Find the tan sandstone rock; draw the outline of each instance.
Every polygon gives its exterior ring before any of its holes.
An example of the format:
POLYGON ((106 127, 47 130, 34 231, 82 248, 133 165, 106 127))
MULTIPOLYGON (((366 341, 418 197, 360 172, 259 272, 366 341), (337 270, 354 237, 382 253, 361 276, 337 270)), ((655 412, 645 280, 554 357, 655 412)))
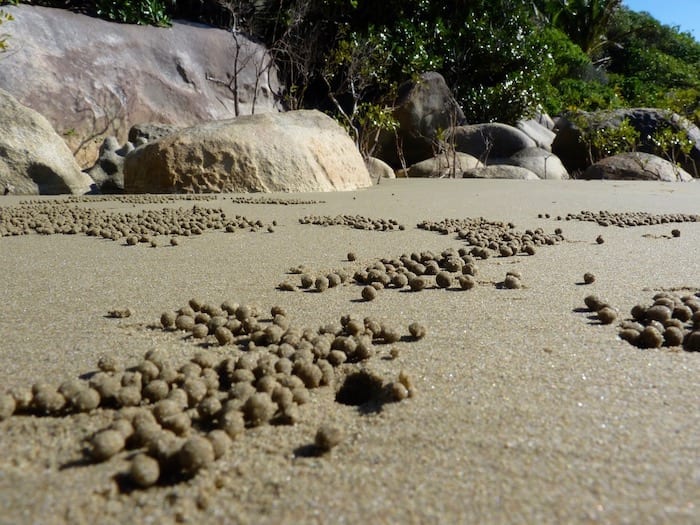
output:
POLYGON ((125 191, 129 193, 277 192, 352 190, 372 185, 370 176, 359 152, 345 131, 329 116, 314 110, 249 115, 227 120, 211 122, 184 129, 138 148, 125 158, 125 191))
POLYGON ((35 111, 22 105, 10 94, 0 89, 0 190, 16 194, 83 194, 91 190, 92 179, 81 171, 68 147, 44 117, 35 111))

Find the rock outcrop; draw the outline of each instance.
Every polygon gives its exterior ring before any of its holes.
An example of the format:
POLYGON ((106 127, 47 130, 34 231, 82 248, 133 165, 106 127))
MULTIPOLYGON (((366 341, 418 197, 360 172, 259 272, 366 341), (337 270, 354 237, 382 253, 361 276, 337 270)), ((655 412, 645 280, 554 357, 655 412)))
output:
POLYGON ((518 166, 504 165, 491 165, 483 167, 465 170, 462 175, 463 178, 503 179, 524 180, 540 180, 536 174, 527 169, 518 166))
POLYGON ((692 181, 693 177, 683 169, 660 157, 641 152, 631 152, 617 155, 603 159, 588 167, 584 173, 582 178, 591 179, 624 180, 646 181, 683 182, 692 181))
POLYGON ((411 178, 427 177, 436 178, 449 178, 451 177, 460 178, 464 171, 475 168, 480 168, 484 166, 479 160, 472 156, 467 154, 457 152, 453 155, 443 155, 422 161, 411 166, 407 171, 407 176, 411 178))
POLYGON ((399 124, 398 133, 383 133, 376 156, 393 166, 399 166, 402 155, 408 166, 433 157, 441 135, 454 126, 463 124, 465 120, 464 115, 441 74, 433 72, 421 74, 418 80, 405 82, 399 89, 399 95, 394 115, 399 124))
POLYGON ((235 61, 236 46, 231 32, 191 23, 175 21, 170 29, 114 23, 64 10, 25 5, 3 7, 16 19, 2 28, 9 33, 10 52, 4 54, 0 71, 0 87, 12 94, 23 104, 43 114, 67 143, 82 167, 93 165, 105 136, 115 136, 122 145, 132 124, 146 122, 160 122, 181 126, 229 118, 242 114, 277 111, 275 98, 281 89, 274 68, 269 68, 269 58, 264 48, 240 35, 236 35, 240 46, 239 61, 235 61), (231 80, 238 71, 238 94, 234 97, 231 80))
MULTIPOLYGON (((653 154, 658 152, 653 140, 654 134, 667 127, 674 132, 683 131, 693 144, 688 155, 678 154, 676 156, 682 168, 694 176, 700 176, 700 129, 685 119, 672 112, 650 108, 632 108, 611 111, 589 112, 580 112, 575 119, 562 117, 558 121, 558 132, 552 144, 552 150, 561 160, 570 173, 583 172, 591 163, 587 144, 581 140, 582 133, 579 124, 583 123, 592 130, 616 128, 625 120, 640 134, 640 144, 636 147, 639 151, 653 154)), ((595 158, 599 152, 591 151, 595 158)))
POLYGON ((479 124, 460 126, 453 129, 449 141, 453 143, 457 151, 469 154, 487 163, 489 158, 506 158, 525 148, 536 147, 535 141, 515 127, 500 123, 484 123, 479 124))
POLYGON ((81 172, 70 150, 44 117, 35 111, 22 105, 10 93, 0 90, 0 192, 20 194, 83 194, 89 192, 93 181, 85 174, 81 172))
POLYGON ((569 175, 560 159, 558 157, 547 150, 535 147, 530 147, 518 151, 509 157, 502 159, 489 159, 489 164, 518 166, 529 170, 537 175, 540 179, 547 180, 557 180, 568 179, 569 175))
POLYGON ((272 192, 352 190, 372 185, 372 181, 362 158, 350 137, 333 119, 315 110, 306 110, 245 116, 227 120, 210 122, 184 129, 138 148, 125 158, 125 191, 129 193, 218 192, 272 192))

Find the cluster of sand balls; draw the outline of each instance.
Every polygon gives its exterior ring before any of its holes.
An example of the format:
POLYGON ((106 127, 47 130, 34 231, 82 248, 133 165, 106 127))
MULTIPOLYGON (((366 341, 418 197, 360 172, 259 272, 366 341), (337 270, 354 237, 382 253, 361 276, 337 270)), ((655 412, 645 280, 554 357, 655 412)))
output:
MULTIPOLYGON (((361 297, 367 301, 375 300, 380 290, 387 289, 401 290, 406 289, 416 292, 431 288, 471 290, 477 283, 475 277, 478 272, 477 260, 464 248, 456 249, 450 248, 438 254, 428 251, 404 254, 397 258, 386 258, 378 259, 364 268, 355 271, 352 277, 346 270, 338 270, 316 275, 309 273, 302 273, 302 268, 294 269, 293 273, 301 273, 299 286, 286 280, 277 287, 284 291, 303 290, 321 292, 346 283, 362 286, 361 297)), ((354 260, 357 256, 352 252, 348 254, 348 260, 354 260)))
MULTIPOLYGON (((128 245, 135 245, 139 243, 150 243, 152 247, 157 245, 156 238, 160 236, 185 236, 198 235, 211 230, 222 230, 229 232, 243 230, 258 231, 262 230, 273 231, 276 223, 266 224, 259 220, 254 221, 239 215, 230 218, 219 208, 211 208, 195 204, 191 207, 167 208, 141 211, 137 213, 125 212, 110 212, 94 208, 76 206, 64 200, 34 202, 12 207, 0 208, 0 236, 24 235, 34 232, 45 235, 60 234, 81 234, 124 242, 128 245)), ((154 198, 166 196, 150 196, 154 198)))
POLYGON ((444 219, 440 221, 423 221, 417 224, 418 228, 446 235, 455 233, 459 239, 463 240, 473 249, 469 252, 472 256, 482 259, 486 259, 492 256, 510 257, 519 254, 534 255, 538 246, 560 244, 564 239, 561 229, 556 229, 553 234, 547 234, 540 228, 533 230, 517 231, 514 224, 497 221, 489 221, 483 218, 453 219, 444 219))
POLYGON ((230 200, 237 204, 253 204, 276 205, 312 205, 326 203, 322 200, 287 198, 265 197, 234 196, 230 200))
POLYGON ((618 313, 616 309, 609 304, 606 300, 602 299, 596 295, 589 295, 585 297, 584 302, 588 310, 595 313, 597 318, 601 324, 611 324, 617 319, 618 313))
POLYGON ((358 215, 338 215, 334 217, 328 216, 320 216, 310 215, 299 219, 300 224, 310 224, 322 226, 345 226, 356 229, 375 231, 382 231, 405 230, 405 226, 400 224, 394 219, 374 219, 358 215))
MULTIPOLYGON (((218 307, 193 298, 172 317, 168 311, 161 316, 163 330, 189 333, 197 341, 215 340, 232 351, 224 355, 200 349, 190 361, 175 367, 162 350, 150 350, 136 366, 124 370, 111 356, 102 357, 98 363, 99 370, 88 379, 70 379, 57 386, 42 384, 0 395, 0 420, 19 414, 60 416, 102 408, 112 410, 113 422, 90 436, 88 454, 93 461, 104 461, 121 454, 131 461, 127 477, 136 486, 147 487, 164 480, 187 479, 225 454, 233 441, 248 428, 269 424, 293 424, 300 419, 298 406, 310 401, 310 389, 334 384, 344 379, 355 384, 345 389, 344 397, 355 396, 362 402, 368 401, 367 391, 374 388, 379 402, 400 401, 414 394, 413 382, 404 371, 395 380, 387 382, 364 368, 364 363, 377 353, 373 342, 394 343, 403 337, 397 330, 375 319, 360 320, 345 314, 338 323, 315 329, 293 327, 282 307, 273 307, 270 311, 271 319, 262 320, 254 307, 226 302, 218 307)), ((336 446, 343 431, 320 429, 315 443, 321 452, 336 446)), ((405 338, 413 340, 424 337, 427 329, 419 323, 412 323, 405 338)))
POLYGON ((620 324, 620 338, 639 348, 682 347, 686 350, 696 352, 700 351, 700 294, 680 296, 674 293, 666 292, 660 292, 653 296, 653 302, 650 306, 640 304, 633 307, 631 311, 632 319, 624 321, 620 324))
MULTIPOLYGON (((620 212, 600 211, 596 212, 584 210, 577 214, 567 214, 563 220, 575 220, 589 222, 594 222, 601 226, 612 226, 625 227, 646 226, 675 223, 700 222, 700 215, 696 214, 670 213, 672 214, 653 214, 645 212, 620 212)), ((562 216, 557 216, 557 220, 562 220, 562 216)))

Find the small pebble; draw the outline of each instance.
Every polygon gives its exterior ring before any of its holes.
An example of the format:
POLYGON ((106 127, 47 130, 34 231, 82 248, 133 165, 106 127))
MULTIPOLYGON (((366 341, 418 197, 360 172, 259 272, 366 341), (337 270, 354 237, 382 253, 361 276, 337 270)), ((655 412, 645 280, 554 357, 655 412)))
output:
POLYGON ((583 275, 583 280, 585 284, 591 284, 596 281, 595 275, 589 272, 588 272, 583 275))
POLYGON ((601 234, 596 239, 596 243, 599 244, 603 244, 605 241, 601 234))

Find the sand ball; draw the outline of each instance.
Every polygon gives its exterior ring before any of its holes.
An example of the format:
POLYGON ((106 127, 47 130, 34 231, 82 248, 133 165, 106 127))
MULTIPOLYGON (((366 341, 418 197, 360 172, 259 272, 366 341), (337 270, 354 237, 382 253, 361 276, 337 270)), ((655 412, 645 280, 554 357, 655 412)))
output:
POLYGON ((391 284, 396 288, 401 288, 405 287, 408 283, 408 279, 406 275, 402 273, 396 273, 391 279, 391 284))
POLYGON ((322 292, 328 289, 329 285, 329 282, 326 276, 321 276, 316 279, 314 284, 315 288, 318 292, 322 292))
POLYGON ((112 429, 105 429, 94 434, 90 442, 91 444, 91 457, 97 461, 104 461, 110 458, 120 452, 125 448, 125 438, 119 431, 112 429))
POLYGON ((596 243, 599 244, 603 244, 605 241, 601 234, 596 239, 596 243))
POLYGON ((221 326, 216 329, 214 334, 216 338, 218 343, 222 346, 233 343, 234 339, 234 336, 230 329, 225 326, 221 326))
POLYGON ((138 406, 141 402, 141 389, 136 386, 127 386, 121 388, 116 394, 115 398, 119 406, 125 407, 132 406, 138 406))
POLYGON ((324 453, 328 452, 340 444, 343 440, 345 436, 343 431, 340 427, 329 424, 324 424, 318 428, 314 439, 314 443, 318 450, 324 453))
POLYGON ((86 387, 85 383, 79 379, 75 378, 64 381, 60 386, 59 384, 58 392, 62 394, 69 402, 82 390, 86 387))
POLYGON ((422 290, 426 288, 427 284, 427 279, 417 276, 409 280, 409 286, 412 291, 417 292, 422 290))
POLYGON ((391 344, 400 341, 401 335, 398 330, 387 326, 383 326, 381 331, 380 336, 386 344, 391 344))
POLYGON ((347 256, 347 260, 350 261, 355 261, 357 258, 356 254, 353 252, 348 252, 347 256))
POLYGON ((589 272, 588 272, 583 275, 583 282, 586 284, 591 284, 596 281, 595 275, 589 272))
POLYGON ((664 345, 667 346, 680 346, 683 344, 684 334, 683 329, 675 326, 670 326, 665 329, 663 333, 664 345))
POLYGON ((614 322, 617 317, 617 312, 612 308, 607 306, 597 311, 598 318, 602 324, 610 324, 614 322))
POLYGON ((693 352, 700 352, 700 330, 696 330, 691 332, 685 337, 684 346, 685 350, 693 352))
POLYGON ((192 331, 195 325, 195 321, 193 317, 186 315, 182 315, 177 316, 175 323, 176 328, 180 330, 187 331, 192 331))
POLYGON ((641 332, 637 341, 637 345, 642 348, 658 348, 662 346, 663 342, 663 337, 659 330, 652 326, 647 326, 641 332))
POLYGON ((257 392, 247 399, 242 408, 245 419, 249 422, 251 426, 260 426, 270 421, 277 410, 277 406, 272 400, 269 394, 262 392, 257 392))
POLYGON ((462 290, 469 290, 473 288, 476 284, 475 279, 470 275, 461 275, 457 277, 460 286, 462 290))
POLYGON ((6 394, 0 394, 0 421, 10 418, 14 413, 16 409, 16 403, 15 399, 12 395, 6 394))
POLYGON ((596 312, 606 306, 608 306, 607 303, 595 295, 589 295, 584 298, 584 302, 589 309, 590 310, 596 312))
POLYGON ((224 430, 216 429, 209 432, 206 437, 211 442, 214 453, 214 458, 217 459, 221 458, 226 452, 231 444, 231 438, 224 430))
POLYGON ((293 399, 295 403, 300 405, 305 404, 309 402, 311 398, 308 389, 303 386, 299 386, 301 387, 296 387, 292 388, 293 399))
POLYGON ((191 417, 185 412, 179 412, 179 413, 164 419, 162 423, 163 428, 171 431, 178 436, 184 436, 188 433, 192 426, 191 417))
POLYGON ((225 432, 230 438, 234 439, 245 431, 245 421, 243 413, 239 410, 228 410, 219 415, 219 428, 225 432))
POLYGON ((657 304, 647 309, 645 316, 646 321, 657 321, 662 323, 671 318, 673 312, 669 307, 657 304))
POLYGON ((97 365, 101 371, 111 373, 118 372, 122 369, 115 357, 110 355, 104 355, 99 358, 97 365))
POLYGON ((427 330, 423 324, 417 322, 413 322, 408 326, 409 332, 413 338, 417 339, 421 339, 426 336, 427 330))
POLYGON ((510 289, 517 289, 522 288, 522 284, 519 278, 511 274, 507 274, 503 283, 505 288, 510 289))
POLYGON ((83 412, 88 412, 95 409, 100 405, 101 399, 99 394, 95 389, 89 388, 84 388, 73 397, 71 401, 76 410, 83 412))
POLYGON ((215 459, 214 448, 211 442, 205 437, 197 435, 187 439, 178 452, 176 456, 178 464, 183 471, 188 475, 192 475, 201 469, 211 464, 215 459))
POLYGON ((160 466, 157 460, 145 454, 141 453, 136 455, 131 462, 129 470, 129 479, 136 485, 142 488, 146 488, 156 484, 160 476, 160 466))
POLYGON ((304 385, 308 388, 315 388, 319 386, 323 375, 320 369, 314 363, 307 361, 296 361, 293 366, 293 373, 303 381, 304 385))
POLYGON ((442 271, 437 273, 436 278, 436 284, 441 288, 449 288, 452 284, 453 280, 451 274, 446 271, 442 271))
POLYGON ((680 237, 681 233, 679 229, 672 229, 671 233, 673 237, 678 238, 676 237, 680 237))
POLYGON ((169 384, 165 381, 161 379, 154 379, 144 386, 142 393, 145 398, 152 402, 156 402, 162 400, 166 398, 170 390, 169 384))
POLYGON ((374 300, 377 296, 378 293, 376 288, 373 286, 365 286, 362 290, 361 294, 363 299, 366 301, 370 301, 374 300))
POLYGON ((390 390, 392 398, 396 401, 400 401, 404 400, 409 397, 409 392, 407 387, 400 382, 399 381, 390 383, 390 390))
POLYGON ((66 398, 56 390, 46 386, 34 390, 33 395, 33 406, 39 413, 46 414, 55 414, 63 410, 66 404, 66 398))

